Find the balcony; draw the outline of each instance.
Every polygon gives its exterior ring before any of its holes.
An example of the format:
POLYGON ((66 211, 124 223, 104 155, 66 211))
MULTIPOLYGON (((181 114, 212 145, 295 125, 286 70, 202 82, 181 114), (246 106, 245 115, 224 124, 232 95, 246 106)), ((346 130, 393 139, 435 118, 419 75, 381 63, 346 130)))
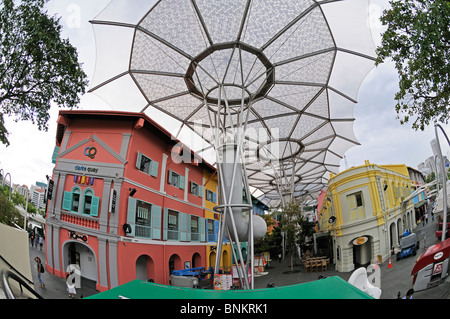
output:
POLYGON ((85 216, 78 214, 73 214, 66 212, 62 212, 61 216, 61 220, 70 223, 93 229, 99 229, 99 223, 98 218, 94 218, 89 216, 85 216))

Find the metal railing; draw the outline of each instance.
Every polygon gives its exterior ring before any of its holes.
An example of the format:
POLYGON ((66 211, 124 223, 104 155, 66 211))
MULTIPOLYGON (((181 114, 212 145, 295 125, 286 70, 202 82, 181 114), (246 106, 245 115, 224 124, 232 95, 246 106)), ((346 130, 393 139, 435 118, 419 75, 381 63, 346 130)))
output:
POLYGON ((34 283, 27 278, 23 275, 16 269, 5 259, 0 255, 0 287, 3 291, 6 298, 9 299, 28 298, 32 298, 43 299, 34 289, 34 283), (11 280, 15 281, 16 284, 11 284, 11 280), (24 293, 24 287, 27 290, 24 293))

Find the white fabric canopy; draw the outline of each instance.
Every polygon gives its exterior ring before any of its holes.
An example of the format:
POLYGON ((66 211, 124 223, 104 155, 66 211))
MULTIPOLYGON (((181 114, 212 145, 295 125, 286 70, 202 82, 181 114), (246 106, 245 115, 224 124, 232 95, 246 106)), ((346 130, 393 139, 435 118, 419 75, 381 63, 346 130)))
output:
POLYGON ((246 132, 245 157, 249 184, 265 193, 267 198, 276 200, 284 190, 293 192, 294 196, 317 195, 326 183, 330 172, 337 172, 340 161, 346 150, 358 143, 353 131, 353 110, 360 84, 374 64, 374 46, 368 24, 368 0, 323 1, 305 0, 292 1, 288 0, 169 0, 156 1, 138 0, 113 0, 93 21, 97 47, 97 59, 95 75, 91 83, 91 91, 101 96, 115 109, 146 113, 207 159, 206 152, 213 144, 215 122, 210 120, 208 109, 213 110, 220 103, 228 103, 234 113, 223 116, 221 126, 232 129, 242 114, 241 106, 245 105, 246 132), (192 131, 200 135, 206 143, 198 143, 198 137, 190 139, 192 131))

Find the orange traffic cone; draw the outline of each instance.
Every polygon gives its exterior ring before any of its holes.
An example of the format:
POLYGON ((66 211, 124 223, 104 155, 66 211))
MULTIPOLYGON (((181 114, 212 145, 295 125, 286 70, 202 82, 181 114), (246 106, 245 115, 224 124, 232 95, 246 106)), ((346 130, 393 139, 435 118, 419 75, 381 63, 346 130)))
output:
POLYGON ((391 268, 392 268, 391 258, 389 258, 389 262, 388 269, 391 268))

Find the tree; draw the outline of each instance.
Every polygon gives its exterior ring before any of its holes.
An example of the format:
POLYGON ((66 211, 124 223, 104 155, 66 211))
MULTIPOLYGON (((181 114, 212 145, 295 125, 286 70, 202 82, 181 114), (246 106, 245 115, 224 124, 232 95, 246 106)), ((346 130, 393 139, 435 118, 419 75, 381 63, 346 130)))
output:
POLYGON ((299 244, 302 251, 306 251, 309 247, 310 248, 307 244, 307 240, 311 239, 311 238, 315 232, 315 227, 316 223, 315 222, 311 222, 308 220, 303 216, 302 215, 299 221, 298 221, 300 228, 300 232, 298 236, 298 244, 299 244))
POLYGON ((84 93, 87 85, 87 77, 78 61, 78 55, 76 49, 66 40, 61 39, 61 26, 58 18, 48 16, 43 8, 46 0, 20 0, 16 6, 12 0, 1 0, 0 5, 0 140, 3 144, 9 145, 8 132, 5 126, 4 115, 15 116, 15 121, 24 120, 31 120, 33 124, 37 124, 39 130, 47 131, 48 126, 50 103, 54 102, 59 107, 76 107, 80 100, 78 94, 84 93))
POLYGON ((388 58, 392 58, 399 75, 399 90, 394 97, 397 102, 395 108, 402 125, 407 122, 413 117, 416 116, 411 128, 424 130, 429 121, 447 123, 450 116, 449 101, 450 88, 449 84, 450 64, 450 2, 446 0, 390 0, 391 9, 384 10, 381 20, 382 24, 387 26, 387 30, 383 33, 381 46, 377 48, 377 65, 381 63, 388 58))
POLYGON ((24 220, 17 209, 13 203, 9 201, 8 197, 4 196, 1 192, 0 194, 0 223, 2 223, 10 226, 14 226, 14 224, 16 224, 21 227, 23 227, 24 220))
POLYGON ((293 271, 294 261, 294 257, 297 250, 298 236, 300 231, 301 231, 300 227, 299 222, 302 218, 300 205, 294 202, 289 202, 282 208, 281 221, 281 231, 285 233, 284 237, 286 250, 286 253, 291 255, 291 272, 293 271))
MULTIPOLYGON (((255 242, 255 253, 269 252, 271 256, 278 256, 278 254, 281 250, 281 236, 280 232, 279 227, 274 227, 272 231, 267 231, 264 237, 256 241, 255 242)), ((265 221, 266 221, 268 228, 276 223, 272 217, 272 214, 261 215, 265 221)))

